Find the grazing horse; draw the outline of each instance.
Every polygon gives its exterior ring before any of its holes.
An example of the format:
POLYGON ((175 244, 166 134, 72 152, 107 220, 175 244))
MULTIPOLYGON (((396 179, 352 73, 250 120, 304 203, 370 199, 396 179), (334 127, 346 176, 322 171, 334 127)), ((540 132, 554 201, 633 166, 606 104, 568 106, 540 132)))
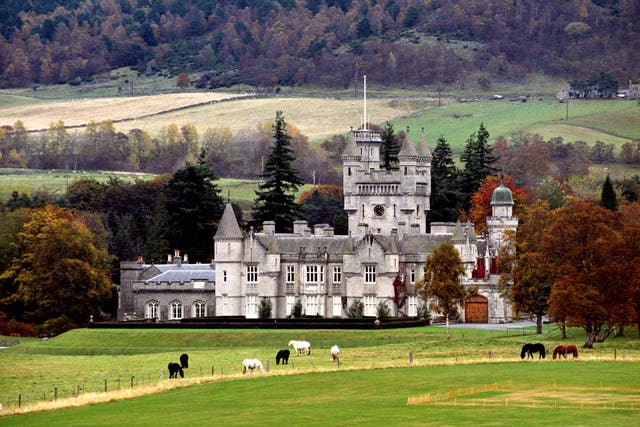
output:
POLYGON ((264 372, 263 366, 260 360, 256 359, 245 359, 242 363, 242 373, 245 374, 248 370, 252 372, 256 369, 260 369, 260 372, 264 372))
POLYGON ((568 352, 572 354, 574 359, 578 358, 578 350, 576 345, 571 344, 567 346, 561 345, 559 345, 554 349, 553 356, 554 361, 557 357, 562 356, 563 356, 566 360, 568 352))
POLYGON ((330 350, 332 359, 334 362, 339 359, 339 355, 340 351, 338 346, 337 345, 333 345, 330 350))
POLYGON ((311 352, 311 344, 307 341, 300 341, 292 340, 288 342, 288 347, 291 346, 295 349, 296 353, 296 355, 300 355, 302 352, 306 351, 309 356, 311 352))
POLYGON ((288 349, 278 350, 276 357, 276 364, 279 365, 281 360, 283 365, 288 364, 288 360, 290 355, 290 351, 288 349))
POLYGON ((524 359, 526 354, 528 358, 533 358, 533 353, 539 353, 539 360, 540 358, 544 359, 546 355, 545 348, 543 344, 539 343, 532 344, 527 342, 522 348, 521 354, 521 358, 524 359))
POLYGON ((170 374, 169 378, 177 378, 179 373, 181 378, 184 378, 184 373, 182 368, 181 365, 175 362, 170 362, 168 365, 168 369, 170 374))
POLYGON ((188 368, 188 355, 186 354, 182 354, 180 357, 180 363, 182 368, 188 368))

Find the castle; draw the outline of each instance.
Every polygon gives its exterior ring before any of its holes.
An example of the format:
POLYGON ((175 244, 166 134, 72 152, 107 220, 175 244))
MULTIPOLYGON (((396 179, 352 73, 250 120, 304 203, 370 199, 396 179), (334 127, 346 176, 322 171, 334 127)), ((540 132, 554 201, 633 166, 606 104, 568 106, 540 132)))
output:
POLYGON ((164 265, 145 264, 142 260, 121 263, 118 320, 147 318, 162 321, 193 317, 218 316, 241 316, 257 319, 261 299, 268 298, 272 305, 272 317, 287 318, 298 301, 302 306, 302 312, 308 316, 345 317, 348 308, 358 299, 363 303, 365 316, 376 316, 380 304, 385 304, 392 316, 418 316, 420 307, 426 303, 416 294, 415 284, 421 277, 426 258, 441 242, 452 242, 466 267, 462 282, 472 293, 465 303, 460 320, 477 323, 497 323, 510 321, 512 308, 498 293, 497 254, 506 229, 517 229, 518 221, 513 215, 512 192, 503 184, 494 191, 491 204, 492 214, 486 221, 488 233, 484 236, 477 236, 471 223, 432 223, 427 231, 426 215, 430 208, 431 178, 431 153, 423 132, 416 149, 408 134, 398 154, 398 168, 381 169, 381 133, 365 127, 351 131, 342 157, 343 171, 344 207, 348 217, 348 235, 334 235, 333 228, 325 224, 317 224, 311 230, 306 221, 294 221, 292 233, 276 233, 274 223, 266 220, 260 232, 242 233, 229 203, 226 207, 213 240, 215 255, 212 264, 189 264, 178 252, 164 265))

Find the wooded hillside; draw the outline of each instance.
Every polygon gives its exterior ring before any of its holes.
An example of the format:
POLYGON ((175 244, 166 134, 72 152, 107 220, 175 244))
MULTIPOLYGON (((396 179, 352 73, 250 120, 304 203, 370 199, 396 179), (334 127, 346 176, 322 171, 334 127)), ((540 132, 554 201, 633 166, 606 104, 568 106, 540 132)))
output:
POLYGON ((458 83, 471 72, 478 71, 480 82, 489 85, 492 79, 518 79, 536 70, 571 80, 600 70, 613 73, 622 84, 640 77, 640 26, 638 2, 633 0, 565 0, 552 2, 536 0, 470 0, 465 2, 450 0, 97 0, 6 0, 0 3, 0 86, 13 87, 64 82, 79 83, 95 74, 123 66, 133 66, 140 72, 176 75, 180 72, 204 72, 197 84, 202 87, 216 87, 244 83, 265 87, 313 83, 329 87, 349 87, 357 75, 367 74, 373 83, 414 86, 458 83))

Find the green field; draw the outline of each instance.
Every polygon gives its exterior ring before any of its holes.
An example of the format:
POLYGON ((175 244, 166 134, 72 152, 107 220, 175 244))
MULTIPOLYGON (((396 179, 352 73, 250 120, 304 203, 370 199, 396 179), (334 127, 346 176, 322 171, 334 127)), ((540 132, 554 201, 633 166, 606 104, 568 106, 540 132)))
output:
MULTIPOLYGON (((83 172, 73 173, 60 170, 47 171, 22 169, 0 169, 0 201, 5 202, 11 197, 13 191, 30 195, 39 192, 60 196, 66 193, 67 188, 77 180, 87 178, 105 182, 112 178, 117 178, 127 182, 152 179, 155 175, 147 174, 120 172, 83 172)), ((258 187, 259 181, 229 178, 223 178, 216 181, 216 184, 220 190, 220 195, 226 200, 228 195, 234 201, 239 202, 244 209, 249 209, 255 198, 255 191, 258 187)), ((311 184, 306 184, 299 189, 298 194, 311 188, 311 184)))
MULTIPOLYGON (((452 329, 452 338, 447 341, 442 327, 426 327, 392 330, 274 330, 78 329, 46 341, 30 341, 1 351, 0 380, 0 401, 7 410, 16 408, 19 397, 24 407, 56 398, 73 402, 94 394, 108 400, 109 393, 140 390, 146 386, 181 385, 185 387, 118 401, 0 418, 0 425, 158 425, 190 425, 198 423, 221 425, 332 424, 367 425, 455 425, 475 423, 481 425, 580 425, 626 425, 640 416, 640 343, 635 329, 627 328, 627 337, 610 339, 590 350, 581 350, 578 360, 520 360, 520 347, 527 342, 543 342, 549 351, 561 342, 558 328, 549 325, 539 337, 526 328, 497 331, 452 329), (274 353, 292 339, 305 339, 313 343, 311 356, 291 356, 289 365, 275 366, 274 353), (190 366, 184 380, 168 380, 166 365, 184 351, 190 355, 190 366), (240 360, 254 356, 269 364, 269 373, 240 374, 240 360), (341 365, 331 362, 328 348, 335 343, 341 347, 341 365), (407 405, 408 398, 418 399, 418 405, 407 405)), ((581 329, 569 329, 569 341, 580 345, 585 336, 581 329)))
POLYGON ((424 126, 426 135, 433 149, 439 136, 443 134, 454 150, 461 151, 470 135, 479 128, 480 123, 484 123, 493 140, 499 136, 509 137, 519 131, 539 134, 546 138, 561 136, 567 143, 582 139, 592 146, 597 140, 614 144, 618 149, 624 143, 640 137, 640 105, 636 102, 621 100, 602 101, 588 100, 572 100, 569 107, 569 120, 566 120, 566 105, 549 98, 541 101, 534 100, 524 103, 518 102, 483 100, 465 103, 454 102, 440 107, 426 110, 414 117, 394 120, 394 129, 405 129, 409 125, 414 142, 418 141, 420 129, 424 126))

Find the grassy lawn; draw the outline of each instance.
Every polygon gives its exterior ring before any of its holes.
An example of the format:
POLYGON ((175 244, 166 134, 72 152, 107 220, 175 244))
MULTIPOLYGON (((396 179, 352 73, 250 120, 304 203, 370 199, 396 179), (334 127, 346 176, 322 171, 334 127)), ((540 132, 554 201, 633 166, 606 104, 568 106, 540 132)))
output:
MULTIPOLYGON (((135 425, 152 425, 160 413, 168 415, 161 421, 184 425, 210 417, 227 425, 272 425, 283 421, 297 410, 306 424, 319 425, 328 422, 357 425, 465 424, 477 418, 479 424, 491 424, 495 410, 502 414, 502 424, 512 424, 525 413, 539 413, 561 424, 579 424, 579 415, 586 412, 596 424, 615 425, 640 410, 640 375, 640 344, 635 330, 628 328, 626 338, 609 339, 592 350, 581 350, 579 360, 550 360, 552 348, 561 342, 558 329, 549 325, 541 336, 533 335, 531 330, 490 331, 453 329, 451 339, 447 341, 442 327, 427 327, 392 330, 214 330, 78 329, 46 341, 30 341, 2 351, 3 363, 0 367, 0 401, 7 408, 32 405, 57 397, 58 402, 91 402, 94 395, 107 400, 144 395, 127 400, 72 409, 0 418, 0 425, 23 424, 84 425, 91 419, 91 425, 119 425, 127 414, 136 413, 135 425), (312 344, 311 356, 292 356, 288 365, 275 366, 276 350, 285 348, 289 339, 308 339, 312 344), (166 366, 183 352, 190 354, 190 366, 183 380, 169 381, 166 366), (545 360, 521 361, 519 348, 527 342, 544 342, 550 357, 545 360), (270 366, 267 374, 240 375, 241 359, 257 357, 270 366), (341 347, 341 366, 332 363, 328 348, 335 343, 341 347), (419 405, 406 406, 409 396, 423 399, 419 405), (180 385, 189 387, 165 390, 180 385)), ((569 341, 580 345, 585 337, 581 329, 570 329, 569 341)), ((530 425, 541 424, 531 419, 530 425)))

